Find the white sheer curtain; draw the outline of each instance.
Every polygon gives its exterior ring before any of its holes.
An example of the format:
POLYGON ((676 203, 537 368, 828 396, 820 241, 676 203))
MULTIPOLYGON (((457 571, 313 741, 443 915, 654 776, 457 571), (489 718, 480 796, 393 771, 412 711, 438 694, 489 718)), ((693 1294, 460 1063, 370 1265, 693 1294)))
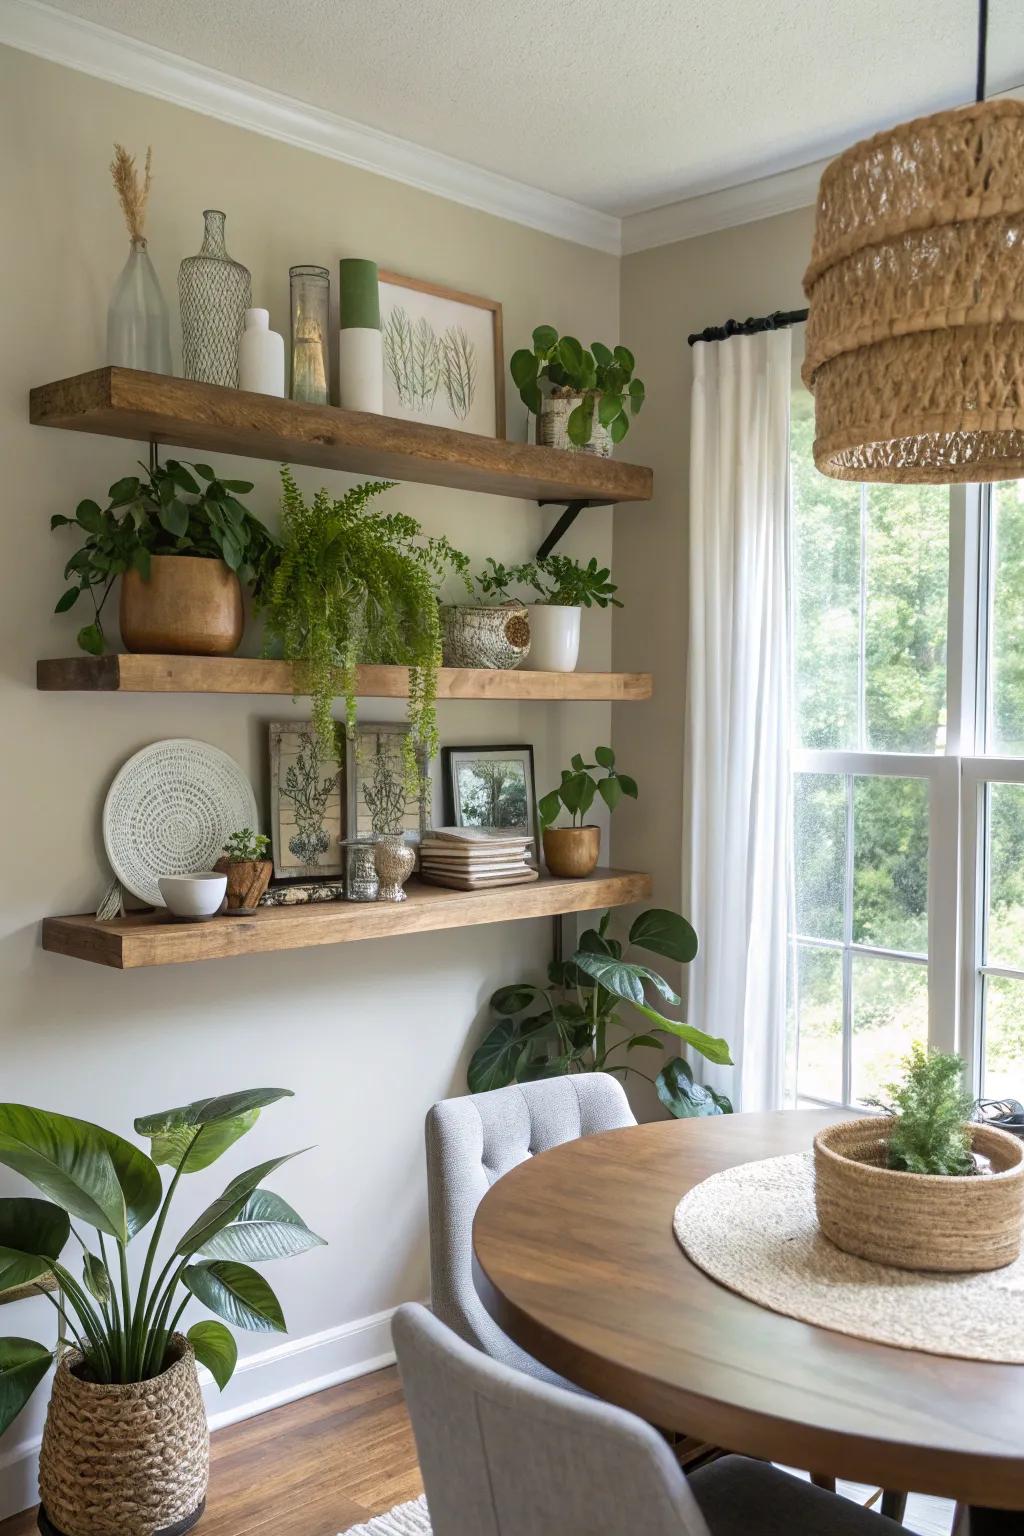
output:
POLYGON ((684 909, 699 935, 701 950, 689 973, 689 1021, 730 1043, 734 1068, 700 1065, 704 1082, 730 1095, 737 1110, 771 1109, 782 1104, 785 1042, 789 787, 788 459, 791 340, 788 329, 695 345, 691 427, 689 636, 684 795, 684 909))

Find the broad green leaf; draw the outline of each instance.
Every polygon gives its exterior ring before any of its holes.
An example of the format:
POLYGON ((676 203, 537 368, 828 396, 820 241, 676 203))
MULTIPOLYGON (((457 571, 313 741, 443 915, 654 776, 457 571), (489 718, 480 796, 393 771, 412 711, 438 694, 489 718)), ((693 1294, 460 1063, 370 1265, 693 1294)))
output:
POLYGON ((105 641, 102 629, 98 621, 81 628, 78 632, 76 638, 78 646, 89 654, 96 656, 102 655, 105 647, 105 641))
POLYGON ((138 477, 131 476, 122 478, 109 487, 109 497, 113 506, 120 506, 132 501, 138 496, 141 482, 138 477))
POLYGON ((196 1252, 218 1232, 237 1217, 261 1181, 284 1163, 300 1154, 296 1152, 272 1159, 243 1172, 231 1181, 220 1197, 212 1202, 181 1238, 174 1252, 181 1256, 188 1256, 196 1252))
POLYGON ((608 938, 599 930, 589 929, 584 931, 579 940, 578 949, 583 953, 599 955, 616 959, 621 958, 621 945, 618 940, 608 938))
POLYGON ((537 1081, 567 1074, 574 1058, 570 1055, 561 1055, 550 1057, 539 1055, 524 1062, 517 1075, 517 1081, 522 1082, 537 1081))
POLYGON ((609 436, 614 444, 620 443, 627 434, 629 427, 628 417, 621 411, 612 421, 608 428, 609 436))
POLYGON ((87 499, 79 503, 76 509, 75 518, 79 525, 89 533, 98 533, 102 527, 103 521, 102 511, 96 502, 87 499))
POLYGON ((578 772, 564 779, 559 791, 561 799, 567 810, 573 815, 584 816, 593 803, 596 790, 595 781, 586 772, 578 772))
POLYGON ((713 1037, 689 1024, 676 1022, 666 1018, 652 1008, 634 1004, 633 1006, 659 1028, 674 1035, 713 1063, 723 1065, 734 1065, 728 1044, 723 1038, 713 1037))
POLYGON ((98 1256, 87 1251, 83 1258, 83 1273, 86 1286, 91 1295, 101 1303, 109 1302, 111 1294, 111 1282, 106 1268, 98 1256))
POLYGON ((636 1004, 644 1003, 646 999, 644 983, 651 984, 663 999, 676 1007, 682 1000, 659 974, 646 966, 610 958, 578 952, 573 958, 580 968, 600 984, 626 1001, 636 1004))
POLYGON ((626 1044, 627 1053, 637 1048, 643 1048, 664 1049, 664 1044, 656 1036, 649 1034, 641 1034, 633 1037, 626 1044))
POLYGON ((471 1057, 467 1071, 467 1083, 471 1093, 480 1093, 507 1086, 516 1080, 517 1068, 528 1046, 521 1024, 509 1019, 502 1019, 485 1037, 471 1057))
POLYGON ((200 487, 195 479, 186 467, 176 460, 168 460, 166 466, 177 486, 188 493, 196 495, 200 494, 200 487))
POLYGON ((238 494, 247 494, 252 491, 255 483, 238 480, 221 480, 220 484, 229 491, 238 494))
POLYGON ((204 463, 193 463, 191 466, 201 478, 207 481, 213 481, 215 478, 215 473, 211 466, 204 463))
POLYGON ((62 514, 52 514, 50 520, 50 530, 52 531, 61 526, 69 526, 74 520, 62 514))
POLYGON ((52 1363, 51 1352, 33 1341, 16 1337, 0 1338, 0 1433, 4 1432, 18 1415, 52 1363))
POLYGON ((137 571, 144 581, 149 581, 151 573, 151 558, 150 551, 138 544, 133 551, 131 562, 133 568, 137 571))
POLYGON ((542 396, 539 386, 535 383, 529 383, 520 390, 521 398, 532 413, 539 416, 542 406, 542 396))
POLYGON ((709 1090, 702 1085, 695 1083, 681 1059, 673 1058, 661 1070, 656 1077, 655 1084, 659 1099, 675 1118, 687 1118, 722 1115, 723 1110, 709 1090))
POLYGON ((630 929, 629 942, 639 947, 681 963, 690 963, 698 953, 698 940, 694 929, 682 916, 667 909, 650 909, 638 915, 630 929))
POLYGON ((510 985, 500 988, 491 995, 490 1007, 499 1015, 513 1015, 521 1012, 530 1005, 538 995, 538 988, 526 983, 510 985))
POLYGON ((214 1162, 254 1124, 261 1108, 292 1095, 291 1090, 272 1088, 256 1088, 203 1099, 165 1111, 137 1118, 135 1124, 136 1133, 151 1139, 153 1159, 159 1164, 177 1167, 194 1137, 200 1132, 184 1169, 185 1173, 200 1171, 214 1162))
POLYGON ((519 389, 525 388, 536 380, 538 369, 538 361, 533 353, 525 349, 520 349, 512 354, 510 361, 510 369, 513 380, 519 389))
POLYGON ((558 343, 558 332, 553 326, 542 324, 535 328, 531 335, 536 350, 540 352, 548 352, 558 343))
POLYGON ((203 1320, 193 1325, 188 1331, 187 1337, 192 1346, 198 1361, 210 1371, 217 1383, 220 1390, 224 1390, 234 1372, 238 1355, 237 1342, 224 1324, 213 1320, 203 1320))
POLYGON ((614 348, 614 359, 626 370, 628 374, 632 374, 635 367, 635 357, 625 346, 619 345, 614 348))
POLYGON ((70 1236, 70 1220, 66 1211, 49 1202, 29 1197, 0 1198, 0 1290, 32 1282, 49 1272, 53 1261, 59 1257, 70 1236))
POLYGON ((613 393, 606 393, 601 396, 598 409, 598 419, 601 425, 607 427, 618 417, 622 409, 620 397, 613 393))
POLYGON ((44 1256, 23 1252, 0 1245, 0 1292, 22 1285, 31 1284, 50 1272, 53 1262, 44 1256))
POLYGON ((598 790, 610 811, 614 811, 622 797, 622 787, 621 782, 617 776, 612 775, 598 782, 598 790))
MULTIPOLYGON (((174 498, 172 493, 172 499, 165 501, 161 498, 161 503, 158 510, 158 519, 165 531, 175 537, 180 538, 187 532, 190 510, 186 503, 174 498)), ((173 493, 173 482, 168 481, 164 483, 169 484, 173 493)))
POLYGON ((269 1285, 259 1273, 245 1265, 226 1261, 215 1261, 186 1267, 182 1275, 183 1283, 198 1300, 232 1325, 254 1331, 273 1331, 286 1332, 286 1325, 279 1301, 269 1285))
POLYGON ((637 414, 641 409, 645 399, 645 385, 639 380, 635 379, 631 381, 628 387, 631 402, 631 406, 633 414, 637 414))
POLYGON ((610 348, 606 344, 594 341, 590 345, 590 350, 594 357, 596 362, 603 367, 606 367, 612 363, 613 359, 613 354, 610 348))
POLYGON ((631 776, 624 774, 619 774, 618 779, 623 793, 631 798, 638 799, 638 787, 635 780, 631 776))
POLYGON ((594 404, 592 396, 588 395, 569 415, 566 425, 567 436, 574 446, 581 447, 590 441, 593 429, 594 404))
POLYGON ((67 611, 74 605, 81 593, 81 587, 70 587, 62 595, 55 606, 54 613, 62 613, 67 611))
MULTIPOLYGON (((607 770, 613 770, 615 763, 615 753, 610 747, 604 746, 600 746, 595 749, 595 760, 598 765, 607 770)), ((606 571, 600 575, 607 576, 608 572, 606 571)))
POLYGON ((253 1263, 298 1255, 324 1243, 323 1239, 309 1229, 295 1211, 278 1195, 270 1190, 256 1189, 235 1220, 218 1233, 198 1251, 203 1257, 253 1263))
POLYGON ((177 1169, 184 1161, 183 1172, 187 1174, 203 1170, 214 1162, 252 1128, 259 1116, 259 1110, 253 1109, 246 1113, 201 1127, 178 1126, 154 1134, 151 1139, 151 1154, 156 1164, 177 1169))
POLYGON ((557 820, 562 808, 562 801, 559 791, 551 791, 538 801, 538 810, 543 827, 550 826, 557 820))

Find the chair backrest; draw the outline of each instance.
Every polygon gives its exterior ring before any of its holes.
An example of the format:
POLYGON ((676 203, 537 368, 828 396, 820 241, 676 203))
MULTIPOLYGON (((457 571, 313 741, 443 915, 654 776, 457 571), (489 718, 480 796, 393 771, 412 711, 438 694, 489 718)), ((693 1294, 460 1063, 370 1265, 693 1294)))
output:
POLYGON ((538 1081, 440 1102, 431 1108, 426 1119, 426 1145, 430 1231, 431 1297, 434 1313, 463 1339, 497 1358, 537 1374, 547 1374, 499 1329, 486 1312, 473 1284, 471 1234, 474 1214, 485 1193, 497 1179, 530 1156, 570 1140, 636 1123, 620 1083, 608 1073, 587 1073, 538 1081))
POLYGON ((668 1446, 651 1427, 621 1409, 532 1378, 492 1360, 458 1338, 420 1305, 401 1306, 393 1319, 393 1337, 417 1446, 434 1536, 619 1536, 630 1530, 645 1536, 709 1536, 707 1526, 668 1446))

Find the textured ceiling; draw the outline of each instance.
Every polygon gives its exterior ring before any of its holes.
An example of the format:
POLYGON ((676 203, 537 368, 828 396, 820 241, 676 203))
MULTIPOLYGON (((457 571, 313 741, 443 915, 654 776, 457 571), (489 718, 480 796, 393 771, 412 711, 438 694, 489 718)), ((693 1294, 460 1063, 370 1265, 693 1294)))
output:
MULTIPOLYGON (((171 0, 53 0, 56 7, 250 82, 597 209, 622 215, 752 179, 832 154, 856 137, 907 117, 972 99, 976 21, 973 0, 750 0, 171 0)), ((991 0, 990 91, 1024 82, 1024 5, 1021 0, 991 0)))

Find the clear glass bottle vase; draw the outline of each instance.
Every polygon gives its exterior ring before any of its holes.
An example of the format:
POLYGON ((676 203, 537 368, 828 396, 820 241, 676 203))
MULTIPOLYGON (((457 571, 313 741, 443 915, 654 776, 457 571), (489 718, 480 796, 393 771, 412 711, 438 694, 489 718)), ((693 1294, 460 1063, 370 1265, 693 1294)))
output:
POLYGON ((225 242, 225 214, 216 210, 206 210, 204 236, 199 254, 181 261, 178 280, 182 327, 183 373, 188 379, 231 387, 238 386, 238 343, 244 327, 245 310, 252 306, 250 272, 228 255, 225 242))
POLYGON ((169 331, 169 313, 144 237, 132 239, 128 259, 114 287, 107 314, 107 360, 109 364, 168 375, 173 373, 169 331))

